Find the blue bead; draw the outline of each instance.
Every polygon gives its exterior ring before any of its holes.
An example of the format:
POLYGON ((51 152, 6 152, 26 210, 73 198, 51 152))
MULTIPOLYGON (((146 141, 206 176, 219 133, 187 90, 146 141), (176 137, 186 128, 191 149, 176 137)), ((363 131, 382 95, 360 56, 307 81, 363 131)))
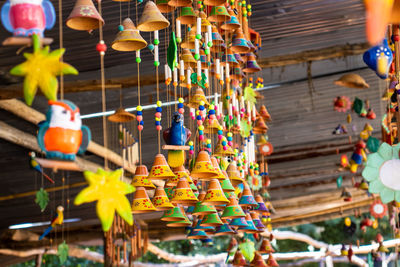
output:
POLYGON ((140 121, 140 125, 144 125, 144 121, 140 121))
POLYGON ((153 44, 149 44, 148 47, 149 50, 152 51, 154 50, 154 45, 153 44))
POLYGON ((204 110, 206 108, 204 106, 200 105, 199 108, 199 110, 204 110))
POLYGON ((156 112, 162 112, 162 108, 161 107, 157 107, 156 110, 156 112))
POLYGON ((211 148, 211 144, 207 144, 207 148, 211 148))
POLYGON ((157 126, 162 124, 161 123, 160 121, 155 121, 155 125, 157 126))
POLYGON ((190 150, 194 150, 194 147, 192 146, 190 146, 190 150))
POLYGON ((210 109, 209 114, 214 115, 215 114, 215 110, 211 110, 210 109))
POLYGON ((142 115, 142 111, 137 111, 137 115, 142 115))
POLYGON ((224 134, 223 133, 223 131, 222 130, 218 130, 217 134, 218 133, 220 135, 224 134))
POLYGON ((232 137, 227 137, 228 142, 229 141, 232 141, 232 137))
POLYGON ((227 142, 226 141, 222 141, 222 145, 225 146, 226 146, 227 142))
POLYGON ((199 130, 199 135, 203 135, 203 130, 199 130))
POLYGON ((184 107, 183 103, 179 103, 178 106, 178 108, 183 108, 184 107))
POLYGON ((197 115, 196 119, 199 120, 203 119, 202 118, 201 115, 197 115))

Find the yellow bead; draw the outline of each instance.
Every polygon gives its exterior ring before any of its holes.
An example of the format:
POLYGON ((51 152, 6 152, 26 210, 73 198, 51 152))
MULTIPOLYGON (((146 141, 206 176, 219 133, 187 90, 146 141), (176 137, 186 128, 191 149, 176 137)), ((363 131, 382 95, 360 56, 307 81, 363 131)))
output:
POLYGON ((137 111, 142 111, 143 110, 142 106, 138 105, 140 106, 137 106, 137 111))
POLYGON ((157 118, 156 116, 155 120, 157 121, 161 121, 161 118, 157 118))
POLYGON ((205 102, 204 101, 200 101, 200 105, 203 106, 204 106, 205 102))
POLYGON ((161 107, 162 106, 162 102, 161 101, 157 101, 156 105, 158 106, 156 107, 161 107))
POLYGON ((179 103, 184 103, 184 99, 183 98, 179 98, 178 102, 179 100, 179 103))

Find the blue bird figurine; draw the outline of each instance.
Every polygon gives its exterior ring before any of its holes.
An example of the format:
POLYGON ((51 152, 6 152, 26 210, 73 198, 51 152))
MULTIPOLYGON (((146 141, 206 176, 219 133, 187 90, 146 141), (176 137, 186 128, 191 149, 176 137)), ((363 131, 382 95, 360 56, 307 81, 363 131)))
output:
POLYGON ((29 163, 31 168, 36 171, 40 173, 42 175, 48 180, 52 183, 54 184, 55 183, 53 179, 51 179, 48 175, 44 173, 43 169, 40 165, 36 160, 36 156, 35 152, 30 152, 29 154, 30 158, 29 163))
POLYGON ((376 73, 381 79, 385 79, 388 77, 388 73, 393 60, 393 54, 390 48, 386 39, 385 38, 381 44, 373 47, 366 51, 363 56, 363 60, 369 68, 376 72, 376 73))
MULTIPOLYGON (((184 116, 178 112, 174 112, 172 118, 172 123, 170 128, 166 129, 163 133, 163 138, 167 145, 176 146, 184 146, 188 140, 190 138, 191 134, 190 130, 184 127, 184 116)), ((168 150, 168 164, 172 167, 179 167, 183 165, 185 160, 185 155, 184 151, 180 149, 174 150, 168 150)))

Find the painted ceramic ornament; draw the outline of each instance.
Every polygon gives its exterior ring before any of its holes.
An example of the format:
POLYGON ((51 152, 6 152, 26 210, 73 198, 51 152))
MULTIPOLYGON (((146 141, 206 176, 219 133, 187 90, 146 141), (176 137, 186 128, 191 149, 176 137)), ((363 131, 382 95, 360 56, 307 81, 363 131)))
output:
POLYGON ((56 16, 54 8, 52 4, 49 0, 7 0, 5 4, 2 6, 1 13, 1 20, 7 31, 12 32, 14 36, 27 37, 36 34, 41 37, 43 37, 43 33, 45 29, 50 30, 54 25, 56 20, 56 16))
POLYGON ((335 135, 346 134, 348 133, 347 129, 345 125, 340 124, 334 129, 335 130, 331 133, 335 135))
POLYGON ((400 202, 400 185, 398 182, 400 178, 400 163, 399 154, 400 146, 399 144, 392 146, 386 143, 382 143, 379 148, 378 152, 370 154, 367 159, 366 166, 361 175, 369 182, 369 193, 379 194, 383 203, 387 203, 394 200, 400 202))
POLYGON ((83 189, 76 197, 74 201, 75 205, 97 201, 96 208, 97 213, 102 225, 103 231, 107 231, 111 228, 116 211, 129 225, 133 225, 133 218, 129 201, 125 195, 132 193, 136 190, 134 187, 120 180, 120 179, 124 170, 120 169, 113 171, 106 171, 102 169, 98 169, 96 173, 88 171, 84 171, 85 178, 89 185, 89 186, 83 189))
POLYGON ((24 53, 26 61, 16 66, 9 71, 13 75, 25 77, 23 86, 25 102, 29 105, 32 104, 38 88, 38 86, 48 100, 56 100, 58 86, 58 82, 56 77, 62 74, 66 75, 70 74, 77 75, 78 71, 70 65, 60 61, 61 56, 65 53, 65 49, 58 49, 51 52, 50 51, 48 46, 41 48, 40 43, 39 36, 35 34, 32 36, 33 48, 33 53, 24 53))
POLYGON ((79 153, 84 153, 88 146, 91 138, 91 134, 90 130, 87 126, 83 125, 80 117, 79 108, 71 102, 67 100, 61 101, 49 101, 49 108, 46 114, 46 120, 39 123, 39 129, 37 137, 37 140, 40 147, 46 154, 46 158, 55 158, 63 160, 75 160, 76 154, 79 153))
POLYGON ((386 215, 387 211, 387 205, 384 204, 380 201, 382 200, 376 199, 371 205, 369 211, 370 209, 370 213, 374 218, 379 219, 377 218, 382 218, 386 215))
POLYGON ((346 96, 339 96, 334 99, 334 110, 340 112, 347 112, 351 107, 351 103, 350 99, 346 96))
POLYGON ((388 76, 389 69, 391 64, 393 60, 393 55, 391 50, 386 39, 385 38, 381 44, 373 47, 366 51, 363 56, 363 59, 369 68, 376 72, 377 75, 382 79, 386 79, 388 76))
POLYGON ((361 139, 355 146, 355 149, 351 157, 350 164, 350 170, 352 173, 356 173, 359 165, 364 161, 366 161, 366 155, 365 151, 366 145, 361 139))

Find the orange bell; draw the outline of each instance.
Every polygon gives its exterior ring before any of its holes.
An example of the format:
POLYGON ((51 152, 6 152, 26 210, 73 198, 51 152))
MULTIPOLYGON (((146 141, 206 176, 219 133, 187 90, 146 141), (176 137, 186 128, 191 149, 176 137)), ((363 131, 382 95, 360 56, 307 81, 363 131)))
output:
POLYGON ((172 171, 168 165, 164 155, 158 153, 155 157, 153 165, 152 165, 148 179, 160 180, 164 180, 175 177, 175 175, 172 171))
POLYGON ((206 179, 208 180, 214 177, 218 174, 215 170, 210 160, 209 154, 205 151, 200 151, 197 156, 196 161, 191 173, 191 176, 195 178, 202 179, 206 179))
POLYGON ((156 211, 156 210, 149 198, 146 191, 144 187, 137 187, 136 190, 133 200, 132 209, 132 213, 134 214, 138 214, 151 212, 156 211))
POLYGON ((258 251, 259 253, 266 254, 274 253, 275 251, 271 245, 269 240, 265 238, 264 238, 262 242, 258 251))
POLYGON ((216 179, 212 179, 209 184, 209 186, 205 197, 202 203, 208 205, 219 205, 228 204, 229 200, 226 198, 224 193, 221 187, 220 182, 216 179))
POLYGON ((171 199, 171 203, 175 204, 179 204, 193 206, 198 202, 197 198, 190 187, 190 186, 186 178, 182 177, 179 181, 175 190, 173 198, 171 199))
POLYGON ((168 198, 164 189, 165 188, 159 187, 156 188, 155 194, 152 200, 152 203, 158 212, 159 211, 168 210, 174 207, 170 202, 168 198))
POLYGON ((134 177, 133 177, 131 185, 137 187, 143 187, 146 189, 154 189, 156 188, 152 182, 147 178, 148 174, 148 171, 146 166, 144 165, 140 165, 136 168, 134 177))

